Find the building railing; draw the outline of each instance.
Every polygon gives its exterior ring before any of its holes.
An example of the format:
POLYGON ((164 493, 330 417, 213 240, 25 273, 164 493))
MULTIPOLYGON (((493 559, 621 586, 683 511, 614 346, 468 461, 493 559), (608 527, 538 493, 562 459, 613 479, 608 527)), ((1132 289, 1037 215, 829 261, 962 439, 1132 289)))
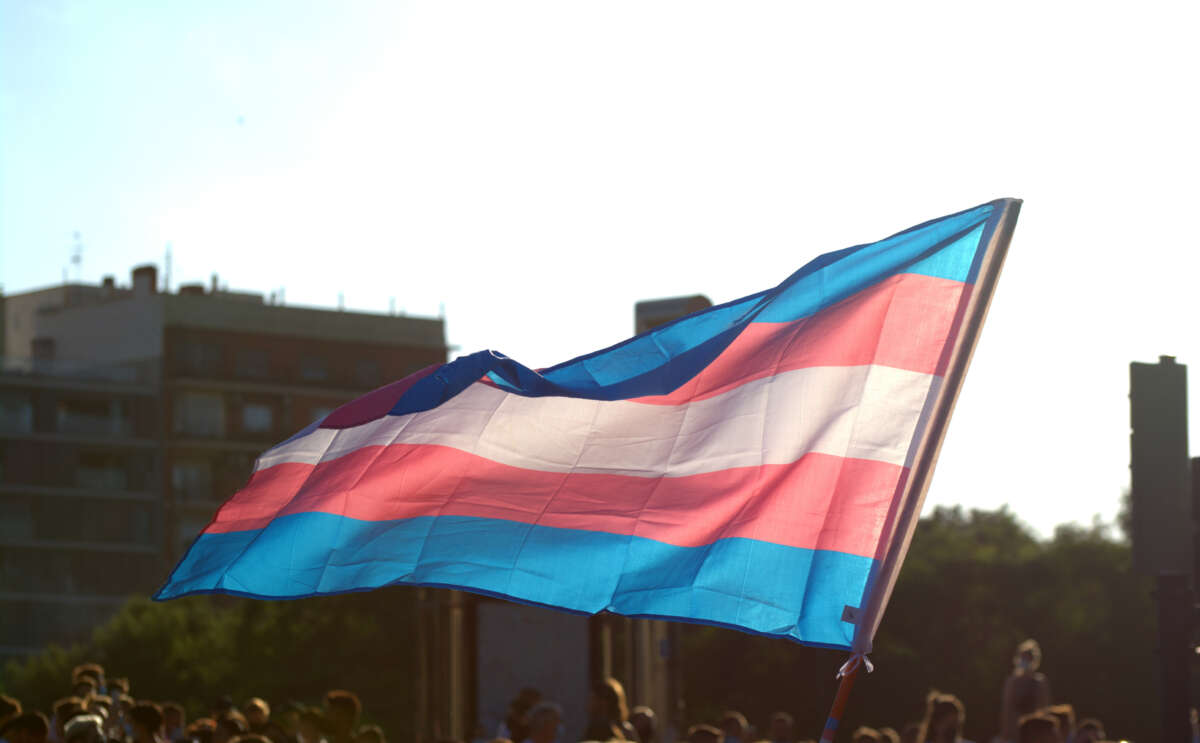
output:
POLYGON ((159 380, 159 365, 153 361, 133 362, 122 364, 109 364, 69 359, 39 359, 23 357, 0 356, 0 375, 13 375, 128 384, 157 384, 159 380))

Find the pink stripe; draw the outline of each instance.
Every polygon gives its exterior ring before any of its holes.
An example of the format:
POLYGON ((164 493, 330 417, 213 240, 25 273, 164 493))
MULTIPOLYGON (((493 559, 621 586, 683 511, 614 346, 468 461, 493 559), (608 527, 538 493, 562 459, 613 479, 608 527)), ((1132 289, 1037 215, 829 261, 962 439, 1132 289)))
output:
POLYGON ((256 473, 247 486, 222 507, 206 533, 261 529, 275 517, 293 513, 326 512, 371 521, 443 515, 487 517, 548 526, 637 535, 680 546, 700 546, 726 537, 744 537, 796 547, 827 550, 874 557, 880 532, 905 468, 880 462, 810 453, 790 464, 738 468, 682 477, 644 477, 585 473, 556 473, 510 467, 447 446, 399 445, 367 447, 316 466, 294 463, 281 464, 256 473))
POLYGON ((961 297, 971 287, 961 282, 915 274, 901 274, 887 279, 816 314, 790 323, 752 323, 708 366, 689 382, 667 395, 636 398, 637 402, 672 405, 708 398, 756 379, 795 369, 823 366, 853 366, 874 364, 939 375, 944 372, 943 350, 950 336, 961 297))

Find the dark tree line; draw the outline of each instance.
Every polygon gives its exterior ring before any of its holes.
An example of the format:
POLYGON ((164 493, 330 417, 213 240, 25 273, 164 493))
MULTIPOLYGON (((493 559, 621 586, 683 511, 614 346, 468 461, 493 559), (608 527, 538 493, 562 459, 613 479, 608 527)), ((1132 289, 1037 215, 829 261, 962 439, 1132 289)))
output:
MULTIPOLYGON (((1149 582, 1132 572, 1129 545, 1100 528, 1061 527, 1051 540, 1039 540, 1008 511, 969 511, 939 508, 921 521, 871 656, 878 670, 858 681, 844 725, 902 726, 919 718, 925 693, 934 688, 958 695, 966 703, 966 737, 985 742, 997 731, 1001 688, 1017 643, 1029 636, 1040 640, 1055 700, 1073 703, 1079 715, 1101 717, 1112 737, 1157 740, 1155 629, 1149 582)), ((396 588, 360 594, 282 602, 199 596, 160 604, 134 598, 84 646, 51 649, 22 663, 10 663, 0 677, 0 689, 42 710, 61 695, 74 663, 93 659, 134 682, 134 693, 183 702, 193 715, 205 712, 214 695, 227 693, 240 700, 258 694, 277 700, 316 700, 328 688, 351 688, 360 694, 369 713, 399 740, 409 740, 415 693, 415 590, 396 588)), ((801 737, 818 737, 837 683, 834 676, 846 654, 689 624, 682 633, 687 723, 713 720, 726 708, 739 709, 760 726, 777 709, 794 714, 801 737)))

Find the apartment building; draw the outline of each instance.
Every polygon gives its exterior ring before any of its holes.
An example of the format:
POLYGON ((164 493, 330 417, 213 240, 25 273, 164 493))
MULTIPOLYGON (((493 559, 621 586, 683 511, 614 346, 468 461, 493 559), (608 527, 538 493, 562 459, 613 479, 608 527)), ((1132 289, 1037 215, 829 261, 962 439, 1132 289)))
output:
POLYGON ((443 320, 287 306, 255 294, 200 284, 183 285, 175 292, 160 291, 154 266, 135 268, 128 287, 107 276, 100 285, 74 284, 0 297, 4 362, 0 369, 0 615, 18 619, 0 624, 0 656, 18 656, 38 651, 50 642, 68 642, 83 637, 129 595, 153 592, 221 503, 247 481, 256 455, 346 401, 425 366, 447 360, 443 320))

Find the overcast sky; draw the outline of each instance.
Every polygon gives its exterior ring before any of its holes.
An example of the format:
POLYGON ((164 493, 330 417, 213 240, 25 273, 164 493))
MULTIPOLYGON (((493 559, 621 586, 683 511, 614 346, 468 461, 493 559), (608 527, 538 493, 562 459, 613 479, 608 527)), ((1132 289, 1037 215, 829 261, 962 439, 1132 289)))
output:
POLYGON ((173 252, 172 286, 219 275, 232 288, 268 292, 285 286, 287 302, 334 307, 342 291, 348 309, 436 315, 444 304, 449 340, 463 352, 493 347, 531 366, 546 366, 618 341, 630 333, 636 300, 697 292, 721 302, 772 286, 819 253, 880 238, 918 222, 1006 195, 1026 199, 1010 255, 933 481, 928 503, 993 508, 1005 504, 1045 535, 1063 521, 1113 520, 1128 474, 1128 362, 1170 354, 1200 366, 1200 335, 1194 329, 1200 120, 1196 3, 997 3, 414 2, 156 2, 0 0, 0 280, 8 294, 60 282, 78 230, 84 249, 77 275, 90 283, 173 252))

